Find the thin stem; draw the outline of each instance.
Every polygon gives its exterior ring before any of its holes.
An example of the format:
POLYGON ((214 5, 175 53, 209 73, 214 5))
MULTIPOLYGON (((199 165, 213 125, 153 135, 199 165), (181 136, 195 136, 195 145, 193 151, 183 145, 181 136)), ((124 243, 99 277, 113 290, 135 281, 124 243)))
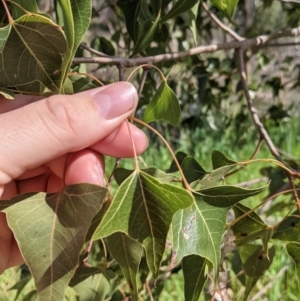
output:
POLYGON ((107 183, 109 184, 107 184, 109 187, 114 178, 114 172, 119 166, 121 162, 121 158, 117 158, 115 162, 115 164, 111 173, 108 179, 107 183))
POLYGON ((250 159, 252 160, 241 161, 237 163, 240 165, 247 165, 250 163, 261 162, 265 162, 274 164, 280 167, 286 171, 286 172, 292 176, 294 176, 298 178, 300 178, 300 174, 296 171, 289 169, 291 168, 287 166, 278 160, 272 159, 250 159))
POLYGON ((82 48, 100 57, 112 57, 106 54, 96 50, 93 48, 92 48, 86 44, 85 43, 81 43, 80 46, 82 48))
POLYGON ((12 3, 12 4, 17 6, 19 8, 24 12, 26 13, 24 14, 32 14, 30 12, 26 10, 19 4, 11 0, 6 0, 6 2, 8 2, 12 3))
MULTIPOLYGON (((290 193, 294 191, 293 189, 288 189, 290 190, 285 190, 277 193, 267 198, 262 202, 256 206, 254 207, 250 210, 237 218, 231 222, 227 224, 226 228, 228 229, 233 227, 236 223, 250 214, 263 205, 270 200, 271 200, 279 196, 280 195, 290 193)), ((278 226, 279 225, 276 225, 272 227, 274 228, 278 226)), ((300 188, 298 189, 295 190, 300 190, 300 188)))
POLYGON ((144 64, 140 65, 133 70, 130 74, 127 79, 128 82, 132 76, 135 72, 141 68, 145 68, 145 67, 157 69, 156 70, 160 73, 162 80, 166 82, 167 80, 163 73, 162 72, 159 68, 153 65, 149 64, 144 64))
MULTIPOLYGON (((253 153, 250 157, 249 160, 252 160, 258 153, 262 144, 265 141, 262 139, 261 138, 255 149, 253 153)), ((227 174, 226 174, 224 178, 228 177, 242 170, 247 166, 245 165, 238 168, 234 170, 235 171, 230 172, 227 174)))
POLYGON ((74 72, 70 72, 66 74, 68 75, 67 76, 77 75, 81 75, 86 76, 91 78, 97 82, 100 83, 98 84, 102 86, 106 85, 97 78, 91 74, 86 73, 74 72))
POLYGON ((124 81, 124 70, 125 66, 121 63, 118 64, 119 76, 119 81, 124 81))
POLYGON ((140 83, 138 90, 138 95, 139 99, 140 99, 144 86, 147 76, 149 72, 149 68, 148 67, 144 67, 143 70, 143 71, 140 83))
POLYGON ((14 21, 12 17, 6 4, 6 1, 5 0, 1 0, 5 10, 9 23, 12 24, 14 21))
POLYGON ((154 64, 160 62, 164 62, 172 60, 179 60, 184 58, 202 53, 208 53, 223 50, 236 49, 241 48, 246 49, 266 44, 273 40, 284 37, 292 37, 300 35, 300 26, 292 29, 284 29, 275 33, 268 35, 261 35, 250 39, 246 39, 241 41, 234 41, 217 44, 196 47, 188 50, 175 53, 166 53, 148 57, 129 58, 113 57, 103 57, 81 58, 74 58, 73 62, 77 64, 84 63, 104 63, 112 65, 118 65, 121 63, 125 67, 135 67, 144 64, 154 64))
MULTIPOLYGON (((134 160, 135 166, 135 170, 137 171, 139 170, 139 166, 137 157, 136 150, 134 142, 132 135, 131 129, 130 128, 128 119, 126 119, 126 122, 129 133, 132 146, 133 150, 134 160)), ((134 118, 133 116, 132 118, 134 118)))
POLYGON ((209 10, 206 4, 202 0, 202 6, 203 8, 211 19, 223 30, 231 36, 238 41, 242 41, 246 39, 244 38, 239 35, 234 31, 231 29, 220 20, 216 15, 209 11, 209 10))
POLYGON ((263 138, 272 154, 276 159, 284 165, 286 170, 290 173, 291 172, 291 168, 287 165, 281 157, 264 126, 260 120, 259 116, 258 116, 256 108, 255 108, 248 89, 246 75, 244 57, 244 49, 240 48, 238 52, 239 70, 242 85, 248 108, 251 115, 252 119, 260 134, 262 138, 263 138))
POLYGON ((182 170, 180 165, 173 151, 168 143, 160 133, 150 126, 144 122, 134 117, 128 117, 128 119, 132 120, 146 127, 157 135, 163 142, 166 146, 170 153, 179 171, 182 178, 182 181, 185 187, 188 191, 190 191, 192 190, 185 177, 182 170))

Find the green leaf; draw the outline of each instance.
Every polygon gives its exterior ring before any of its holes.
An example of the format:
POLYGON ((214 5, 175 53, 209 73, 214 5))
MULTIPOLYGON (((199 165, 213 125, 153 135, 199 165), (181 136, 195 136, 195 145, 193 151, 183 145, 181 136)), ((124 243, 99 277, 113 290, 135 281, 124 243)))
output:
POLYGON ((229 166, 236 165, 237 163, 237 162, 232 160, 227 157, 222 153, 220 151, 214 150, 212 153, 212 161, 213 169, 217 169, 222 167, 225 166, 229 166))
POLYGON ((111 254, 120 266, 126 279, 130 289, 132 301, 138 301, 138 296, 137 275, 139 267, 143 252, 142 246, 136 241, 132 239, 123 233, 118 232, 113 234, 107 238, 108 243, 108 247, 111 254))
POLYGON ((23 195, 24 199, 19 196, 17 199, 19 202, 5 209, 9 226, 12 230, 20 248, 22 254, 33 276, 40 300, 47 301, 54 300, 58 301, 63 300, 65 290, 78 264, 78 258, 85 241, 85 237, 92 219, 100 209, 102 200, 106 197, 107 191, 105 188, 88 184, 79 184, 65 187, 63 191, 58 193, 53 194, 39 193, 23 195))
POLYGON ((173 6, 169 12, 162 18, 161 22, 164 22, 169 19, 175 17, 184 12, 185 12, 190 9, 198 2, 200 2, 197 0, 177 0, 177 1, 173 6))
POLYGON ((12 26, 11 25, 7 25, 7 26, 0 28, 0 52, 2 52, 6 44, 11 31, 12 26))
POLYGON ((177 97, 173 91, 168 85, 167 82, 163 81, 145 110, 143 120, 147 123, 158 120, 163 120, 168 121, 171 125, 175 126, 179 125, 181 112, 179 104, 177 97))
POLYGON ((146 47, 148 47, 152 41, 154 37, 154 35, 159 25, 160 18, 160 13, 154 21, 150 20, 144 23, 142 31, 135 45, 132 56, 134 56, 139 53, 146 49, 146 47))
POLYGON ((217 267, 219 266, 221 254, 220 249, 222 237, 225 230, 226 220, 228 210, 235 204, 241 200, 257 194, 264 190, 266 187, 249 190, 232 186, 218 186, 194 192, 195 202, 191 208, 181 210, 174 215, 172 227, 174 246, 177 255, 176 262, 180 262, 183 257, 194 254, 205 258, 211 262, 215 268, 215 276, 219 273, 217 267))
POLYGON ((29 283, 32 278, 31 276, 27 276, 23 278, 22 278, 15 282, 13 286, 8 289, 10 290, 14 290, 18 291, 16 293, 15 301, 24 289, 25 286, 29 283))
POLYGON ((181 166, 182 169, 188 183, 191 183, 198 180, 201 180, 207 173, 202 167, 194 158, 190 156, 186 156, 183 160, 181 166))
POLYGON ((92 0, 59 0, 60 5, 62 10, 63 17, 64 29, 67 39, 68 43, 68 49, 64 57, 62 68, 62 81, 63 83, 69 70, 74 56, 77 49, 83 37, 89 26, 91 18, 92 0))
POLYGON ((82 267, 72 280, 70 285, 74 290, 77 294, 79 300, 98 301, 104 301, 106 296, 110 292, 111 288, 110 281, 112 277, 108 271, 101 272, 101 269, 92 267, 82 267))
POLYGON ((118 0, 117 4, 123 12, 125 18, 126 28, 129 35, 134 42, 136 42, 139 36, 139 24, 138 19, 140 10, 140 6, 141 0, 118 0))
POLYGON ((1 58, 0 65, 0 87, 16 87, 20 89, 23 85, 31 85, 35 90, 25 90, 37 93, 38 92, 42 93, 45 86, 54 93, 58 93, 59 89, 61 74, 61 67, 63 56, 67 49, 67 44, 62 30, 54 23, 47 18, 37 15, 25 15, 20 18, 1 30, 1 50, 0 54, 1 58), (7 37, 6 44, 4 40, 7 37), (9 36, 6 36, 9 31, 9 36))
POLYGON ((201 1, 197 1, 197 3, 191 8, 187 11, 188 15, 189 15, 190 23, 190 28, 192 32, 194 40, 195 46, 198 46, 197 35, 197 29, 196 24, 197 18, 200 2, 201 1))
POLYGON ((300 240, 300 216, 298 215, 290 215, 292 216, 287 216, 279 225, 275 230, 274 234, 273 234, 272 238, 285 241, 296 242, 300 240))
POLYGON ((300 285, 300 243, 296 242, 294 242, 286 244, 286 248, 288 253, 293 259, 295 263, 297 276, 298 280, 298 285, 300 285))
MULTIPOLYGON (((251 212, 234 224, 231 228, 234 233, 235 239, 234 243, 237 245, 242 245, 261 236, 263 231, 265 231, 268 227, 263 221, 255 212, 251 212)), ((252 209, 242 204, 236 204, 233 208, 234 213, 236 219, 243 215, 252 209)))
MULTIPOLYGON (((188 156, 186 153, 180 151, 176 153, 176 158, 180 166, 181 166, 184 159, 184 158, 188 156)), ((174 160, 173 160, 168 170, 169 173, 172 173, 178 171, 178 168, 174 160)))
POLYGON ((210 0, 211 3, 226 14, 227 14, 228 17, 231 18, 235 8, 237 5, 239 1, 240 0, 210 0))
POLYGON ((219 183, 224 177, 235 165, 228 165, 214 170, 204 176, 198 183, 199 184, 201 189, 210 188, 208 187, 213 187, 219 184, 219 183))
POLYGON ((13 19, 17 19, 22 16, 26 14, 26 11, 34 14, 38 13, 37 2, 36 0, 15 0, 12 4, 12 15, 13 19), (19 4, 19 6, 14 4, 19 4), (23 9, 19 8, 22 7, 23 9))
MULTIPOLYGON (((178 179, 179 178, 171 174, 166 173, 156 168, 152 167, 153 168, 143 169, 142 171, 152 176, 158 180, 159 181, 165 183, 169 183, 173 181, 178 179)), ((118 168, 114 171, 114 175, 116 182, 119 184, 117 185, 121 185, 123 181, 131 175, 134 171, 135 170, 128 170, 124 168, 118 168)))
POLYGON ((97 87, 94 83, 89 80, 86 76, 80 75, 73 75, 73 76, 66 78, 69 79, 70 79, 72 83, 74 93, 77 93, 85 91, 97 87))
POLYGON ((207 265, 207 261, 205 258, 195 255, 190 255, 183 258, 182 263, 182 267, 184 278, 184 285, 185 301, 198 301, 202 290, 205 283, 207 279, 206 270, 207 265))
POLYGON ((15 96, 13 92, 6 90, 2 91, 4 90, 1 91, 0 89, 0 94, 6 98, 6 99, 10 99, 11 100, 15 98, 15 96))
POLYGON ((246 301, 250 292, 257 282, 260 277, 268 270, 273 260, 275 253, 275 248, 272 246, 268 251, 268 257, 264 251, 263 246, 259 245, 253 245, 249 244, 241 247, 240 250, 240 255, 243 263, 244 271, 246 276, 246 280, 244 296, 243 300, 246 301))
POLYGON ((193 198, 191 194, 184 189, 168 184, 160 182, 153 177, 142 171, 135 171, 122 183, 118 190, 112 203, 94 234, 93 239, 97 239, 108 236, 116 232, 123 232, 141 243, 145 249, 148 266, 155 277, 157 277, 158 271, 165 248, 166 239, 173 216, 179 210, 188 207, 193 203, 193 198))

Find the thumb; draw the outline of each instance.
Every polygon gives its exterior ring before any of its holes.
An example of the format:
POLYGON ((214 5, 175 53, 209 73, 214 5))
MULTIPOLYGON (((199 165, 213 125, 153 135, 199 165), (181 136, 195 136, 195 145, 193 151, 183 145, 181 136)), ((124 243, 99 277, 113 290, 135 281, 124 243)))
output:
POLYGON ((53 159, 69 152, 73 152, 87 147, 99 141, 108 135, 117 127, 134 111, 137 104, 138 97, 135 89, 130 83, 124 82, 121 82, 72 95, 55 95, 27 105, 21 108, 0 115, 0 122, 1 126, 0 131, 1 142, 0 155, 0 185, 4 185, 13 179, 18 177, 26 171, 39 166, 53 159))

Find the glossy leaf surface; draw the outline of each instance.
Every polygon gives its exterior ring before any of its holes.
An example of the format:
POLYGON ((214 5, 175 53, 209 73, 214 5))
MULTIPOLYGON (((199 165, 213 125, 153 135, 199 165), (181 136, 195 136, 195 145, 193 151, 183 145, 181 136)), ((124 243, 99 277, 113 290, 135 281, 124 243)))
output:
POLYGON ((192 195, 185 190, 169 184, 159 182, 158 180, 142 171, 138 172, 135 171, 122 183, 118 190, 112 203, 95 233, 92 239, 97 239, 108 236, 116 232, 124 232, 132 238, 137 240, 144 246, 146 253, 148 266, 153 274, 157 276, 162 257, 165 247, 166 239, 173 216, 179 210, 185 208, 191 205, 193 201, 192 195))

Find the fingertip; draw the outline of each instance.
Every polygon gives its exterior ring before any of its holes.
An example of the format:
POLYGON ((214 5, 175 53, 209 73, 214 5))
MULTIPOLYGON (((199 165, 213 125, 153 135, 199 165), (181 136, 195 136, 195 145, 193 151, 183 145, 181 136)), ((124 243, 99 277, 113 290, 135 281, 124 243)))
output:
POLYGON ((106 184, 104 172, 104 159, 102 155, 96 152, 89 149, 85 149, 75 153, 71 155, 66 165, 65 179, 64 180, 66 185, 71 185, 81 183, 87 183, 96 185, 105 186, 106 184))

